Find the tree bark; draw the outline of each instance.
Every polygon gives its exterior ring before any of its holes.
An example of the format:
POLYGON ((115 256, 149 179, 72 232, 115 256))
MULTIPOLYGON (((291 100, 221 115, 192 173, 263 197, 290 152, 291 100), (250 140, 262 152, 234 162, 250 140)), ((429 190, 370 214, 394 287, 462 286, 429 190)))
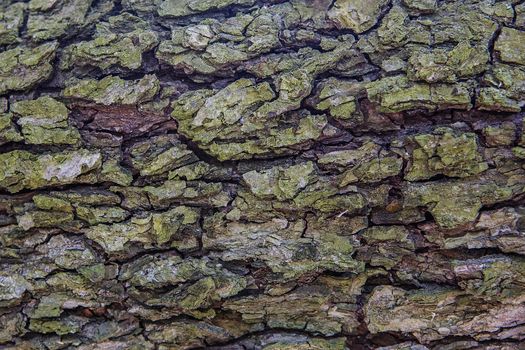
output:
POLYGON ((522 1, 380 0, 41 0, 22 1, 4 0, 0 6, 0 349, 137 349, 308 350, 378 349, 525 350, 525 124, 522 111, 525 101, 525 6, 522 1))

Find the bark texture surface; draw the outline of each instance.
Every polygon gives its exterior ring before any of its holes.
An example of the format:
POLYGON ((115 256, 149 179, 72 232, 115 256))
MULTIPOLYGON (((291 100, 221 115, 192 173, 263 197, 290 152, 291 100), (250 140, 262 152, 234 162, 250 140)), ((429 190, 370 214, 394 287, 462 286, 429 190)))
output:
POLYGON ((525 2, 518 0, 37 0, 23 1, 1 0, 0 5, 0 349, 92 349, 353 350, 517 350, 525 348, 525 133, 525 2))

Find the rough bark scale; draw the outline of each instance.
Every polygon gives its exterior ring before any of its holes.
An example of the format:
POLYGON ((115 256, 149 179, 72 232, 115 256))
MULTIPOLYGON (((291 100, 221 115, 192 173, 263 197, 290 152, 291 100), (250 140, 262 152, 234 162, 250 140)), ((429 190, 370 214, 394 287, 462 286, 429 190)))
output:
POLYGON ((525 337, 525 136, 522 109, 525 104, 525 4, 519 0, 289 0, 2 0, 0 10, 0 348, 5 349, 331 349, 449 349, 522 350, 525 337))

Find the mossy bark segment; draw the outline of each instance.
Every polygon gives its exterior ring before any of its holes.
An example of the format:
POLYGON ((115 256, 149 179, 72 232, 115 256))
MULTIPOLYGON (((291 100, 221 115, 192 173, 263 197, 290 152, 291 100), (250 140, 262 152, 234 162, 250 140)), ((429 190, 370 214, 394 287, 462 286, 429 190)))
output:
POLYGON ((289 0, 0 0, 0 348, 49 350, 200 349, 231 350, 521 350, 525 341, 525 24, 525 3, 517 0, 289 0))
POLYGON ((58 46, 58 42, 48 42, 34 48, 19 46, 9 50, 6 50, 0 53, 0 94, 4 94, 11 91, 20 91, 29 89, 50 78, 53 71, 52 63, 58 46))

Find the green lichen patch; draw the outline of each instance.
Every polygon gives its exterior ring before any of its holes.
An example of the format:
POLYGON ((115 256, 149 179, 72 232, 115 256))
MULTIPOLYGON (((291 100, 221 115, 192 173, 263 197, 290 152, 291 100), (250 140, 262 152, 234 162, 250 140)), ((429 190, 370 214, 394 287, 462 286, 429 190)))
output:
POLYGON ((80 135, 77 129, 68 125, 68 110, 64 104, 47 95, 34 100, 21 101, 14 103, 11 107, 11 111, 18 116, 17 124, 21 126, 24 141, 29 144, 69 144, 74 145, 80 143, 80 135))
POLYGON ((437 1, 435 0, 403 0, 403 4, 411 10, 416 13, 421 14, 426 14, 434 12, 437 8, 437 1))
POLYGON ((185 16, 211 10, 220 9, 234 4, 239 5, 252 5, 255 0, 224 0, 212 1, 206 0, 202 1, 192 0, 185 0, 181 1, 175 0, 163 0, 158 9, 159 16, 178 17, 185 16))
POLYGON ((131 69, 139 69, 142 63, 142 54, 154 48, 158 43, 158 36, 156 32, 145 29, 147 25, 139 26, 131 31, 123 33, 117 31, 119 22, 126 20, 130 22, 140 20, 139 18, 117 18, 111 17, 108 23, 101 23, 97 25, 97 33, 94 39, 90 41, 85 41, 68 46, 64 51, 62 58, 61 65, 64 69, 68 69, 74 66, 79 67, 89 66, 104 69, 112 67, 121 67, 131 69))
POLYGON ((69 31, 76 29, 85 23, 87 13, 93 0, 73 0, 71 1, 49 2, 31 1, 29 8, 30 12, 27 24, 27 31, 29 36, 35 41, 44 41, 61 37, 67 35, 69 31))
POLYGON ((44 210, 52 210, 66 212, 72 212, 73 208, 70 202, 66 200, 47 195, 36 195, 32 198, 37 208, 44 210))
POLYGON ((524 103, 517 100, 513 98, 512 94, 504 90, 490 87, 486 88, 481 88, 477 97, 476 102, 476 107, 482 110, 491 110, 507 112, 519 112, 524 104, 524 103))
POLYGON ((467 224, 474 221, 477 217, 482 206, 509 199, 523 191, 523 187, 519 183, 513 184, 507 184, 505 180, 498 177, 492 178, 490 174, 488 177, 484 178, 469 180, 451 180, 444 182, 413 184, 407 184, 403 191, 405 196, 404 201, 404 207, 409 207, 428 206, 428 210, 432 215, 439 226, 443 228, 452 228, 467 224))
POLYGON ((312 176, 314 171, 313 162, 306 163, 284 168, 274 168, 261 172, 253 171, 243 174, 243 178, 252 193, 258 197, 263 198, 275 198, 279 200, 285 200, 292 199, 312 181, 312 176))
POLYGON ((302 236, 307 224, 303 220, 291 221, 275 218, 262 223, 245 224, 234 220, 230 222, 219 216, 210 220, 205 224, 206 231, 203 242, 205 248, 214 252, 213 255, 219 257, 225 261, 240 261, 249 257, 255 258, 265 263, 275 275, 275 279, 282 281, 292 280, 315 271, 324 270, 342 272, 360 272, 363 267, 361 263, 354 260, 351 256, 354 251, 354 246, 349 238, 326 232, 322 233, 316 230, 307 231, 303 238, 302 236))
POLYGON ((516 125, 511 122, 503 122, 500 126, 494 127, 488 126, 483 129, 483 133, 486 143, 489 147, 508 146, 512 145, 516 139, 516 125))
POLYGON ((382 150, 380 146, 369 140, 357 149, 349 150, 342 150, 326 153, 318 156, 318 163, 321 167, 329 169, 336 169, 340 172, 342 172, 339 186, 343 187, 356 182, 376 182, 389 177, 399 175, 402 169, 403 164, 403 160, 398 156, 393 153, 382 150))
POLYGON ((525 103, 521 100, 521 96, 525 90, 525 85, 523 82, 525 78, 525 69, 519 66, 498 63, 494 67, 484 75, 484 79, 490 86, 480 88, 476 100, 476 107, 483 110, 511 112, 519 112, 525 103))
POLYGON ((400 331, 413 334, 420 342, 427 343, 431 341, 442 339, 450 335, 462 335, 467 334, 475 339, 483 339, 483 335, 487 328, 496 329, 516 320, 523 306, 518 306, 518 313, 515 306, 503 302, 491 304, 491 316, 486 316, 481 313, 482 307, 487 302, 480 298, 475 298, 470 302, 465 302, 469 298, 462 291, 446 288, 431 290, 423 290, 407 291, 400 288, 389 286, 379 286, 374 289, 366 307, 366 323, 373 334, 386 331, 400 331), (459 309, 463 313, 469 313, 473 315, 472 320, 464 324, 457 315, 459 309), (421 306, 415 308, 410 306, 414 302, 421 306), (457 313, 450 313, 453 309, 457 313))
POLYGON ((498 248, 504 252, 514 252, 523 255, 525 251, 525 246, 521 241, 520 236, 521 208, 516 209, 507 207, 505 208, 482 212, 472 229, 468 229, 460 235, 449 237, 446 230, 441 230, 437 229, 427 231, 428 240, 439 245, 445 249, 454 249, 460 247, 464 247, 469 249, 490 248, 498 248))
POLYGON ((383 8, 388 4, 389 0, 376 0, 368 2, 364 2, 357 0, 337 0, 328 13, 329 18, 333 20, 339 28, 350 29, 357 33, 362 33, 373 27, 377 22, 383 8))
POLYGON ((23 137, 17 129, 13 121, 13 115, 9 113, 2 113, 0 116, 0 145, 11 142, 19 142, 23 140, 23 137))
POLYGON ((367 87, 368 98, 379 105, 380 112, 397 112, 415 109, 424 109, 433 110, 454 108, 455 109, 469 109, 472 107, 471 100, 471 92, 468 83, 446 84, 436 84, 414 83, 410 82, 405 76, 396 76, 385 78, 369 83, 367 87))
POLYGON ((17 216, 18 225, 25 230, 28 230, 32 228, 52 227, 57 226, 64 224, 73 220, 73 214, 65 212, 39 211, 32 211, 18 217, 17 216))
POLYGON ((405 255, 410 255, 415 249, 414 241, 410 238, 408 230, 405 227, 392 225, 393 226, 376 226, 368 228, 364 231, 362 236, 365 241, 367 246, 362 248, 359 252, 364 260, 369 262, 373 266, 380 266, 389 269, 400 263, 405 255), (368 247, 369 245, 374 247, 368 247))
POLYGON ((133 217, 128 221, 124 223, 118 223, 110 225, 105 224, 101 224, 89 227, 85 231, 86 237, 98 243, 107 253, 112 254, 123 253, 127 251, 127 244, 140 243, 146 246, 151 246, 152 240, 150 236, 151 224, 151 214, 144 217, 133 217))
POLYGON ((504 27, 502 30, 495 43, 494 49, 499 52, 501 60, 505 62, 514 63, 525 65, 525 57, 524 53, 525 47, 525 32, 516 29, 504 27))
POLYGON ((404 178, 410 181, 416 181, 430 178, 440 174, 453 177, 466 177, 478 174, 488 169, 488 164, 482 160, 483 158, 479 151, 478 140, 476 134, 471 133, 455 134, 450 130, 441 130, 434 134, 415 135, 410 141, 413 142, 411 159, 404 178))
POLYGON ((58 42, 49 42, 33 48, 19 46, 12 49, 4 51, 0 53, 0 95, 12 91, 18 91, 32 88, 46 80, 51 76, 53 69, 51 64, 55 56, 55 53, 58 46, 58 42))
MULTIPOLYGON (((181 133, 193 140, 221 161, 232 159, 246 159, 259 155, 263 156, 269 153, 286 153, 288 147, 299 147, 321 136, 327 119, 323 116, 299 112, 293 113, 284 119, 282 114, 290 108, 287 101, 272 100, 276 97, 268 83, 255 84, 252 80, 240 79, 213 95, 208 90, 186 93, 173 103, 172 117, 178 121, 181 133), (279 119, 269 117, 273 115, 282 115, 279 119)), ((286 93, 287 99, 292 97, 286 93)))
POLYGON ((268 327, 277 329, 282 328, 299 330, 306 327, 307 330, 317 328, 318 332, 326 336, 335 335, 341 331, 343 324, 354 329, 356 316, 350 305, 345 306, 341 303, 335 306, 341 312, 335 313, 329 312, 332 301, 330 297, 328 288, 323 291, 322 287, 317 289, 301 288, 296 291, 280 296, 271 296, 265 295, 244 297, 239 299, 225 302, 224 309, 236 311, 242 315, 242 320, 249 324, 257 324, 266 323, 268 327))
POLYGON ((168 306, 178 308, 184 313, 191 313, 195 310, 210 307, 213 303, 237 294, 245 288, 247 284, 246 279, 223 268, 219 264, 207 259, 190 259, 182 261, 179 257, 162 257, 141 259, 125 266, 119 278, 123 280, 128 280, 133 287, 130 293, 132 297, 150 306, 168 306), (151 291, 164 286, 172 286, 170 291, 156 295, 151 291), (140 290, 135 287, 147 288, 149 290, 140 290))
POLYGON ((192 250, 198 247, 199 243, 197 239, 196 232, 185 232, 183 231, 191 226, 193 231, 198 231, 196 227, 192 225, 197 223, 200 217, 200 210, 188 207, 180 206, 166 212, 153 215, 153 234, 158 244, 161 245, 172 241, 171 246, 176 248, 181 251, 192 250))
POLYGON ((89 209, 81 207, 77 208, 77 215, 82 219, 87 221, 92 225, 84 230, 85 236, 101 245, 106 252, 117 256, 132 253, 133 249, 128 248, 138 245, 148 248, 164 246, 169 246, 182 251, 192 251, 199 247, 197 237, 199 231, 196 225, 200 217, 199 210, 181 206, 164 212, 132 217, 126 221, 122 221, 129 216, 128 212, 119 208, 107 208, 102 207, 89 209))
POLYGON ((421 80, 429 83, 444 82, 448 82, 452 83, 462 78, 471 77, 482 73, 486 70, 489 59, 489 54, 486 48, 482 46, 474 47, 469 44, 471 43, 465 41, 458 44, 450 51, 439 49, 433 50, 429 52, 414 50, 409 60, 409 66, 407 70, 408 76, 414 80, 421 80))
POLYGON ((77 83, 65 88, 63 92, 64 97, 69 98, 80 99, 94 102, 98 104, 107 105, 117 104, 130 105, 138 104, 144 102, 150 101, 158 92, 160 87, 158 79, 155 75, 146 75, 141 79, 128 81, 115 76, 108 76, 100 80, 88 79, 82 80, 77 83))
POLYGON ((19 304, 25 292, 32 288, 31 284, 24 278, 21 276, 4 274, 4 272, 0 277, 0 306, 5 307, 13 306, 19 304))
POLYGON ((88 173, 93 170, 98 169, 101 165, 101 154, 97 152, 91 152, 82 148, 82 150, 50 154, 39 155, 26 151, 14 151, 0 154, 0 187, 7 190, 12 193, 17 192, 23 189, 35 189, 54 185, 89 182, 95 182, 96 178, 91 177, 88 173))
POLYGON ((75 210, 77 215, 79 219, 86 221, 89 225, 104 224, 123 221, 129 217, 129 212, 119 207, 111 207, 105 206, 97 207, 77 206, 75 210))
POLYGON ((40 254, 46 255, 52 264, 45 267, 45 269, 53 270, 58 269, 78 269, 82 267, 92 265, 98 261, 97 253, 80 237, 61 235, 57 235, 50 238, 49 241, 35 249, 40 254))
POLYGON ((14 3, 12 4, 5 4, 0 7, 0 45, 6 45, 16 43, 20 40, 19 37, 19 31, 22 26, 24 17, 24 11, 27 5, 23 3, 14 3))
POLYGON ((151 205, 155 208, 166 208, 175 203, 179 203, 183 202, 189 204, 202 206, 221 207, 226 206, 231 199, 230 194, 226 190, 226 186, 220 183, 192 182, 188 182, 181 180, 168 180, 159 186, 146 186, 143 188, 129 188, 137 193, 146 195, 151 205))
POLYGON ((133 145, 130 151, 133 167, 138 170, 142 176, 146 176, 159 175, 164 173, 194 162, 198 159, 193 152, 187 149, 186 145, 182 144, 177 138, 165 136, 159 136, 133 145))
POLYGON ((328 111, 331 116, 346 125, 359 124, 364 120, 359 109, 358 99, 364 89, 363 85, 356 81, 351 81, 339 80, 331 78, 319 83, 316 87, 316 95, 308 99, 308 103, 317 110, 324 111, 328 111))
POLYGON ((325 350, 344 350, 346 347, 344 338, 325 339, 321 338, 315 338, 311 339, 308 339, 304 341, 299 340, 295 340, 290 342, 282 342, 274 343, 263 348, 265 350, 310 350, 314 349, 325 350))
POLYGON ((28 328, 32 331, 45 334, 54 333, 60 335, 72 334, 80 331, 82 326, 88 322, 87 318, 76 316, 68 316, 61 319, 50 320, 40 319, 32 319, 30 323, 28 328))

